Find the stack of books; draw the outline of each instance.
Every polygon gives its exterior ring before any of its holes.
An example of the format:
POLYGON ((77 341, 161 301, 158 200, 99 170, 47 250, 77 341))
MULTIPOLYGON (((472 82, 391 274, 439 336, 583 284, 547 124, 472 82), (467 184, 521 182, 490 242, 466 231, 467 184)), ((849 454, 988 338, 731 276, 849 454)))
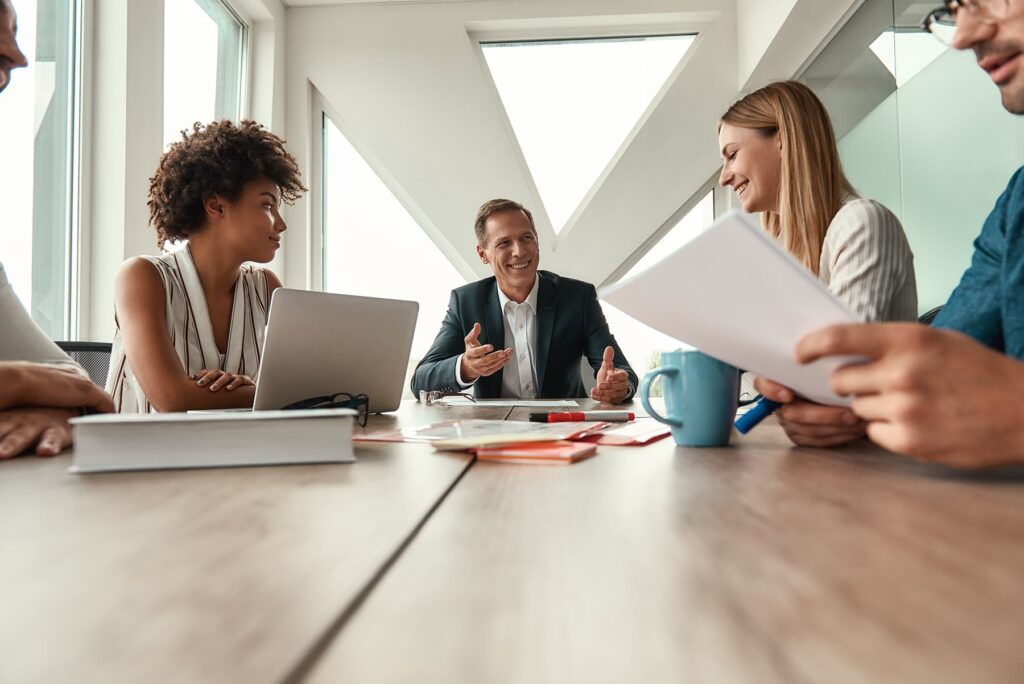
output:
POLYGON ((354 411, 350 409, 316 409, 314 410, 130 414, 102 414, 71 419, 75 442, 72 471, 82 473, 115 471, 277 465, 303 463, 347 463, 355 461, 351 440, 354 411))

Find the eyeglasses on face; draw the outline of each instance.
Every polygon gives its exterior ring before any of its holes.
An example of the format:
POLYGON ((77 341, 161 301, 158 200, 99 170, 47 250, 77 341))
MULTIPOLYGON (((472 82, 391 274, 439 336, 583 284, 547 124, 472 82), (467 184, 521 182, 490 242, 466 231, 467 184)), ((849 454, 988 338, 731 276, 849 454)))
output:
POLYGON ((965 13, 984 23, 991 24, 995 23, 1009 15, 1010 0, 949 0, 945 5, 930 12, 922 21, 922 27, 946 45, 951 45, 956 33, 956 18, 961 13, 965 13))
POLYGON ((283 406, 282 410, 297 410, 331 408, 350 408, 357 410, 357 419, 361 426, 366 427, 368 416, 368 396, 364 394, 353 395, 346 392, 340 392, 335 394, 309 398, 283 406))

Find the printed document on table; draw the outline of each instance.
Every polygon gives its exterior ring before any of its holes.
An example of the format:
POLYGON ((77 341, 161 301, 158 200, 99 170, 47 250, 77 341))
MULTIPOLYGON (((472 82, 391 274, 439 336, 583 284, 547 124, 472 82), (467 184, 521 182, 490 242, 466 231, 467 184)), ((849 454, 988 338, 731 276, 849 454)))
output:
POLYGON ((737 367, 778 381, 815 402, 848 406, 849 399, 837 396, 827 384, 833 370, 859 358, 834 357, 801 366, 794 359, 795 345, 805 335, 833 324, 860 322, 857 316, 828 292, 825 286, 769 236, 752 216, 734 210, 651 267, 622 282, 602 289, 601 298, 643 323, 737 367))
POLYGON ((453 419, 419 426, 369 432, 352 436, 355 441, 391 441, 448 443, 462 448, 484 444, 503 444, 533 441, 548 441, 571 440, 605 429, 610 423, 595 421, 545 423, 479 419, 453 419))
POLYGON ((455 396, 444 397, 441 401, 449 406, 460 406, 519 407, 541 408, 546 407, 578 407, 578 402, 574 400, 535 400, 513 399, 479 399, 474 402, 465 397, 455 396))

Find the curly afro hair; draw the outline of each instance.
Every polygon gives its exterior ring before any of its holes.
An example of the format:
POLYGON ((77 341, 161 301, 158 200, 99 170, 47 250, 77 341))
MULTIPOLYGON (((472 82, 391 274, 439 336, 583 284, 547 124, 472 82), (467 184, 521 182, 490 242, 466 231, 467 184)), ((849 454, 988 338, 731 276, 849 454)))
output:
POLYGON ((166 241, 184 240, 204 226, 205 214, 204 201, 216 194, 230 202, 237 201, 246 183, 266 177, 276 183, 280 189, 283 201, 292 204, 308 189, 303 185, 296 160, 285 150, 285 141, 253 121, 247 120, 237 124, 226 119, 205 125, 196 122, 190 131, 183 130, 181 140, 173 144, 161 158, 156 174, 150 179, 149 201, 150 223, 157 229, 158 245, 162 248, 166 241))

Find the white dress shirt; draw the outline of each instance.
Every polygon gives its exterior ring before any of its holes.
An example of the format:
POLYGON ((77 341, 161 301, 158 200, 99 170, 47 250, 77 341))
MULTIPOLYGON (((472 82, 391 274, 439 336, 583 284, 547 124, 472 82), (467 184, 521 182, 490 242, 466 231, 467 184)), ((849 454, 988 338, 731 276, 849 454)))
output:
MULTIPOLYGON (((502 397, 528 399, 537 398, 538 384, 536 371, 537 307, 539 284, 539 276, 537 276, 530 294, 521 304, 510 300, 498 286, 499 305, 503 314, 505 347, 512 349, 513 355, 502 369, 502 397)), ((461 354, 456 365, 457 379, 464 389, 474 384, 465 382, 461 375, 461 354)))

